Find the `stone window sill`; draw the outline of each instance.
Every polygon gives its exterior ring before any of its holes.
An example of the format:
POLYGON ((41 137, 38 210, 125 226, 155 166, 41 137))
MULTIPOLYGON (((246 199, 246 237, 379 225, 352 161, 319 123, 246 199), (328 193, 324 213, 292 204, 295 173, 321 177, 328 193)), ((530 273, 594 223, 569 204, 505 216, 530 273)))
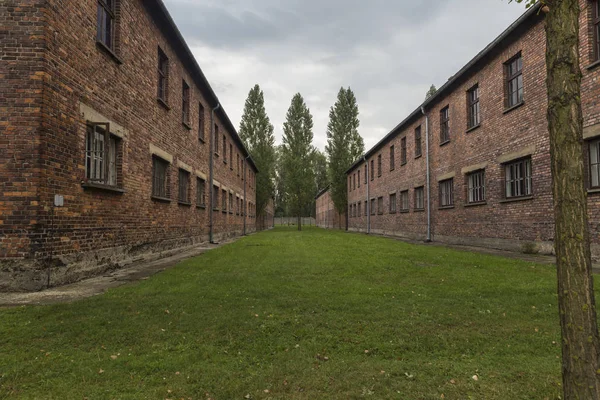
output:
POLYGON ((390 211, 389 214, 396 214, 396 211, 390 211))
POLYGON ((164 197, 156 196, 151 196, 151 199, 159 202, 163 202, 170 203, 172 200, 168 198, 164 197))
POLYGON ((415 209, 412 211, 417 212, 425 212, 425 209, 423 208, 419 208, 421 209, 415 209))
POLYGON ((503 113, 504 114, 506 114, 524 105, 525 103, 526 102, 522 101, 521 102, 504 110, 503 113))
POLYGON ((417 159, 422 157, 422 154, 418 154, 417 156, 416 154, 414 158, 417 159))
POLYGON ((593 62, 584 68, 586 68, 588 70, 592 70, 599 66, 600 66, 600 59, 593 62))
POLYGON ((205 140, 203 138, 199 137, 198 136, 198 141, 203 144, 205 144, 205 140))
POLYGON ((532 196, 522 196, 520 197, 510 198, 504 199, 499 201, 499 203, 510 203, 514 202, 525 201, 534 199, 534 197, 532 196))
POLYGON ((187 129, 190 130, 192 130, 192 128, 190 124, 189 123, 189 122, 182 121, 182 125, 187 129))
POLYGON ((106 185, 102 184, 88 182, 86 183, 82 183, 82 188, 87 189, 95 189, 110 192, 121 194, 127 193, 125 192, 127 191, 123 189, 115 186, 106 185))
POLYGON ((166 103, 166 101, 161 98, 157 98, 157 102, 168 111, 172 108, 166 103))
POLYGON ((440 147, 444 146, 450 143, 450 140, 449 139, 445 141, 441 143, 440 142, 440 147))
POLYGON ((476 130, 481 127, 481 124, 480 123, 476 125, 467 129, 465 133, 469 133, 476 130))
POLYGON ((487 201, 483 201, 481 202, 477 202, 464 204, 463 207, 474 207, 478 206, 487 205, 487 201))
POLYGON ((227 211, 226 210, 222 210, 223 215, 224 214, 227 214, 227 211))
POLYGON ((220 209, 218 208, 213 208, 213 211, 216 212, 220 211, 220 209))
POLYGON ((439 210, 446 210, 453 209, 456 207, 453 205, 449 205, 451 206, 442 206, 437 209, 439 210))
POLYGON ((198 205, 195 207, 198 209, 206 209, 206 205, 202 204, 198 205))
POLYGON ((400 210, 401 215, 402 214, 405 214, 410 212, 410 210, 400 210))
POLYGON ((182 201, 178 201, 178 205, 187 206, 188 206, 188 207, 192 205, 192 203, 190 202, 182 201))
POLYGON ((98 48, 99 48, 106 53, 119 65, 123 64, 123 62, 116 54, 116 53, 102 42, 100 41, 96 41, 96 44, 98 48))

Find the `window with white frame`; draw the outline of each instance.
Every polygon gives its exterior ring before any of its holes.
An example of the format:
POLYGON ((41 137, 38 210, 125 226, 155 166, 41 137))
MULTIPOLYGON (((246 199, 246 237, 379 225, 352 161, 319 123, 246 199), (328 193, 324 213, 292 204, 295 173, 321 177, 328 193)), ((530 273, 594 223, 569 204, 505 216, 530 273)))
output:
POLYGON ((508 199, 528 196, 532 195, 532 175, 531 158, 527 158, 505 164, 505 197, 508 199))
POLYGON ((478 203, 486 201, 485 190, 485 170, 479 170, 468 174, 468 203, 478 203))

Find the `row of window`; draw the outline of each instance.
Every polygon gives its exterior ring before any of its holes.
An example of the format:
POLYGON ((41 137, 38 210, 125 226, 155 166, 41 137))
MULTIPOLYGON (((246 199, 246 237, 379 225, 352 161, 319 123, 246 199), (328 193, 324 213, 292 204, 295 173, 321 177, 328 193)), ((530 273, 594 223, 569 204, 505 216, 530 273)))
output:
MULTIPOLYGON (((503 165, 504 169, 504 198, 509 199, 532 196, 532 177, 531 158, 524 158, 503 165)), ((466 204, 477 204, 486 202, 485 169, 470 172, 466 176, 467 189, 466 194, 466 204)), ((439 181, 438 193, 439 197, 439 208, 453 207, 455 198, 454 185, 454 178, 439 181)), ((389 213, 396 213, 399 206, 399 212, 409 212, 409 190, 399 191, 399 200, 395 192, 389 195, 389 213)), ((424 189, 422 185, 414 189, 414 210, 424 210, 424 189)), ((600 176, 600 141, 596 141, 594 158, 596 162, 592 168, 596 170, 592 175, 597 183, 600 176)), ((383 214, 383 197, 371 198, 371 215, 383 214)), ((349 205, 350 217, 357 217, 363 215, 361 208, 362 202, 349 205)), ((364 215, 367 215, 368 210, 364 209, 364 215)))
MULTIPOLYGON (((504 64, 505 74, 505 108, 509 109, 522 103, 524 91, 523 86, 522 65, 523 65, 521 53, 519 53, 504 64)), ((473 129, 479 126, 481 122, 480 106, 479 101, 479 85, 477 84, 466 91, 467 115, 467 130, 473 129)), ((441 109, 439 118, 440 130, 440 146, 449 143, 451 138, 450 123, 450 109, 448 105, 441 109)), ((422 156, 422 131, 421 124, 415 128, 414 135, 414 157, 418 158, 422 156)), ((407 137, 405 136, 400 139, 400 159, 401 165, 407 164, 407 137)), ((360 170, 349 176, 349 191, 354 190, 361 185, 360 170)), ((395 146, 391 145, 389 149, 389 171, 395 170, 395 146)), ((377 155, 377 177, 382 177, 382 154, 377 155)), ((370 179, 374 181, 375 175, 375 160, 370 160, 371 174, 370 179)), ((367 164, 364 167, 364 183, 367 184, 367 164)))
MULTIPOLYGON (((116 51, 115 25, 117 20, 117 10, 120 4, 120 0, 98 0, 97 25, 97 42, 114 54, 116 51)), ((169 59, 164 51, 158 46, 157 61, 157 101, 168 109, 169 79, 169 59)), ((191 89, 189 84, 182 78, 181 103, 182 115, 181 120, 186 128, 191 129, 191 113, 190 109, 191 101, 191 89)), ((233 143, 228 143, 226 135, 222 135, 222 148, 223 164, 229 163, 230 170, 234 169, 233 151, 233 143)), ((202 102, 198 102, 198 139, 201 143, 205 143, 205 130, 206 112, 202 102)), ((219 127, 215 122, 214 127, 214 143, 215 155, 219 157, 219 141, 221 138, 219 131, 219 127)), ((243 180, 243 158, 237 152, 236 159, 237 176, 243 180)), ((254 182, 253 171, 249 171, 249 183, 253 188, 254 182)))

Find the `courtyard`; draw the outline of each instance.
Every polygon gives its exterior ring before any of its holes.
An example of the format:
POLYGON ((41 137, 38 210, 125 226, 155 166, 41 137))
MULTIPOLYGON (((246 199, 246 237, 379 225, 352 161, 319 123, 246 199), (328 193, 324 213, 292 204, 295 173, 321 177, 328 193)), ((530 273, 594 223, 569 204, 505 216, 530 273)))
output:
POLYGON ((113 289, 99 296, 64 304, 0 308, 0 398, 121 399, 155 398, 186 399, 466 399, 555 399, 561 394, 560 338, 554 266, 434 246, 410 244, 386 238, 309 228, 299 232, 291 228, 277 228, 271 231, 255 234, 183 262, 148 279, 113 289))

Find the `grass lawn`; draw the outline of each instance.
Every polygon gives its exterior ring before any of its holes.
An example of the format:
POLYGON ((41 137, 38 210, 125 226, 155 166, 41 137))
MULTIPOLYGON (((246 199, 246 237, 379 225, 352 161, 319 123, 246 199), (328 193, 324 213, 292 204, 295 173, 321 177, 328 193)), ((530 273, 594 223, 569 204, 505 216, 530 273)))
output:
POLYGON ((549 266, 431 246, 412 245, 389 239, 306 228, 302 233, 285 227, 254 235, 184 262, 145 281, 111 290, 106 294, 70 304, 0 309, 0 398, 89 399, 342 399, 556 399, 560 394, 560 339, 554 268, 549 266))

